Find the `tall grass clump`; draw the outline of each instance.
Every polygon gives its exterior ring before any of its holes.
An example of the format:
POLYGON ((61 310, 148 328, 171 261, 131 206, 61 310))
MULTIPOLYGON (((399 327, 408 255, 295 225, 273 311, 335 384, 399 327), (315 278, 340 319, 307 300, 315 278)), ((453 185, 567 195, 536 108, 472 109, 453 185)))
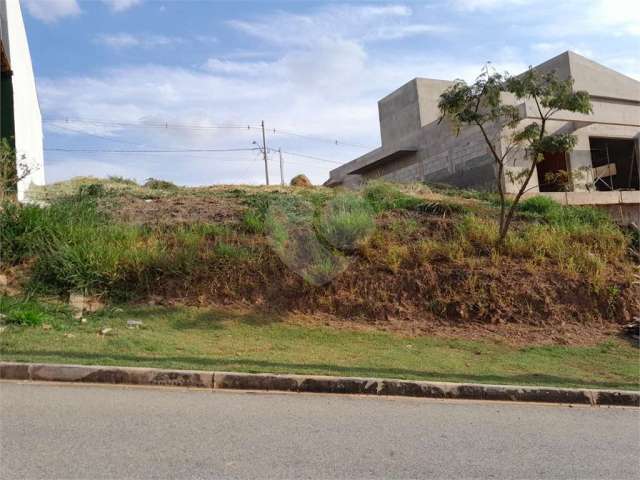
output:
POLYGON ((152 178, 148 178, 142 186, 149 189, 162 190, 177 190, 179 187, 172 182, 164 180, 152 178))
POLYGON ((41 303, 31 298, 22 298, 0 295, 0 312, 3 316, 2 322, 10 325, 27 326, 37 326, 45 324, 49 324, 53 326, 58 326, 62 324, 70 318, 70 314, 66 306, 41 303))
POLYGON ((604 212, 594 207, 582 206, 565 206, 545 196, 536 196, 523 201, 519 206, 519 210, 534 219, 541 220, 548 224, 569 229, 577 229, 585 227, 606 228, 615 227, 609 216, 604 212))
POLYGON ((187 278, 204 268, 207 260, 244 261, 250 252, 227 243, 231 229, 220 225, 201 223, 168 227, 149 227, 112 222, 107 215, 98 210, 95 198, 77 195, 56 202, 47 207, 8 205, 0 211, 0 250, 3 262, 15 264, 31 261, 31 288, 58 294, 73 290, 103 294, 122 299, 148 292, 161 278, 174 277, 187 278))
POLYGON ((332 246, 341 250, 350 251, 356 248, 357 244, 367 238, 375 228, 373 210, 367 201, 355 194, 340 194, 326 204, 317 221, 317 229, 319 234, 332 246))
POLYGON ((413 209, 424 202, 420 198, 404 193, 396 186, 387 182, 376 180, 368 183, 364 189, 363 196, 373 209, 376 214, 386 210, 401 209, 413 209))
POLYGON ((107 220, 99 213, 93 199, 74 197, 56 202, 51 206, 43 208, 33 205, 4 204, 0 210, 0 260, 4 263, 14 264, 43 253, 47 252, 53 241, 61 242, 80 225, 90 228, 101 224, 107 220))

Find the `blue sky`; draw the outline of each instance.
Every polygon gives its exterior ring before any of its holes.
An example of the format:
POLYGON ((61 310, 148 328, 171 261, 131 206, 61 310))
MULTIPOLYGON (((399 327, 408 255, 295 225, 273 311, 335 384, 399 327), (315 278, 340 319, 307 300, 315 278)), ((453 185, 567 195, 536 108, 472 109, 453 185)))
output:
MULTIPOLYGON (((108 0, 21 0, 45 125, 45 171, 49 183, 79 175, 120 175, 141 180, 151 176, 191 185, 219 183, 263 183, 264 169, 257 151, 157 153, 104 152, 110 150, 252 149, 260 138, 258 126, 263 119, 267 126, 267 146, 284 150, 286 179, 303 172, 318 184, 326 179, 330 169, 380 144, 376 101, 416 76, 446 79, 462 78, 472 81, 485 61, 491 61, 498 69, 516 73, 569 49, 640 80, 640 10, 633 1, 468 0, 408 2, 331 2, 108 0), (52 149, 91 150, 87 152, 57 151, 52 149)), ((272 153, 269 160, 272 182, 279 177, 277 155, 272 153)))

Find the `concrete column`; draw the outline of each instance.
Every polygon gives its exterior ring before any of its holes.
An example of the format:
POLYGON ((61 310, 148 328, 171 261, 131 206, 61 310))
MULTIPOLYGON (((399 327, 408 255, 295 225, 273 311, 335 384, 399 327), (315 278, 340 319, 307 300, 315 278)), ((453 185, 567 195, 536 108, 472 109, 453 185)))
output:
POLYGON ((573 134, 577 137, 577 143, 573 150, 569 152, 569 167, 571 172, 577 177, 574 185, 574 191, 587 191, 585 184, 589 184, 593 182, 592 171, 592 166, 590 146, 588 133, 578 131, 573 134))

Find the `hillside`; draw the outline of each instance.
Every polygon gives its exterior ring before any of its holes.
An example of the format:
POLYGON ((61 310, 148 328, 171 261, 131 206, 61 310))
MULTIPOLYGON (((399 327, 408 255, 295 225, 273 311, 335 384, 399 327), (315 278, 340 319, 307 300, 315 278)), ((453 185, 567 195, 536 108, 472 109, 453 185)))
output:
POLYGON ((542 198, 529 199, 521 207, 512 232, 503 250, 495 251, 497 207, 491 194, 417 185, 397 186, 376 181, 356 192, 319 188, 220 186, 204 188, 179 188, 163 181, 142 186, 127 180, 82 178, 44 188, 33 194, 44 206, 6 207, 0 214, 1 270, 18 289, 61 298, 74 291, 97 295, 110 303, 237 307, 290 314, 298 322, 390 330, 410 335, 423 333, 470 338, 493 336, 514 343, 593 343, 616 331, 640 311, 640 297, 634 253, 639 248, 631 233, 618 228, 600 211, 581 207, 564 207, 542 198))

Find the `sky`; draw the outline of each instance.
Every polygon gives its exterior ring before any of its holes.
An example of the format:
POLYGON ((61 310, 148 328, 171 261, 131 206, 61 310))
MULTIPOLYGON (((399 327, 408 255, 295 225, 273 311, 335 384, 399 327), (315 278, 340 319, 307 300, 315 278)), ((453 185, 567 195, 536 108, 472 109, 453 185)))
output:
POLYGON ((142 181, 150 177, 167 179, 186 186, 225 183, 259 184, 265 181, 264 164, 258 146, 262 145, 261 122, 265 121, 271 183, 280 182, 278 149, 282 149, 285 181, 302 172, 317 184, 327 180, 330 170, 381 145, 376 101, 415 77, 473 80, 487 61, 500 70, 514 74, 570 49, 640 81, 640 10, 634 1, 622 0, 467 0, 404 2, 227 1, 105 0, 21 0, 43 117, 45 137, 45 174, 49 183, 81 175, 126 177, 142 181))

